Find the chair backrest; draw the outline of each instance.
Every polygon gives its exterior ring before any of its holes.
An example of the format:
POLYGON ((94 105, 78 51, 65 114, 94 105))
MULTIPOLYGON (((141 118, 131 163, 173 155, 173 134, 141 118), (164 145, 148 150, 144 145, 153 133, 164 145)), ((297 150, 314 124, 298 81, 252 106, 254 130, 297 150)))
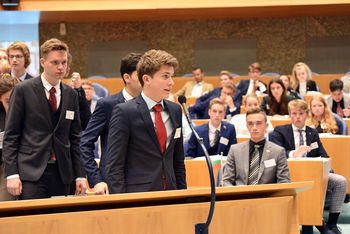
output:
POLYGON ((350 71, 347 71, 345 74, 349 75, 350 73, 350 71))
POLYGON ((93 94, 91 99, 95 101, 97 101, 101 98, 98 96, 94 93, 95 94, 93 94))
POLYGON ((336 121, 339 128, 339 131, 340 135, 348 135, 348 126, 346 121, 338 115, 337 114, 332 112, 333 115, 336 121))
POLYGON ((101 98, 109 96, 109 92, 107 88, 102 85, 98 83, 93 83, 94 92, 97 96, 101 98))
POLYGON ((280 74, 275 72, 264 72, 266 73, 262 73, 261 76, 280 76, 280 74))
POLYGON ((226 166, 226 162, 225 160, 222 164, 222 168, 218 169, 217 178, 217 180, 216 187, 220 187, 221 179, 222 181, 222 176, 224 172, 226 166), (222 169, 222 173, 221 171, 222 169))
POLYGON ((181 77, 193 77, 193 73, 186 73, 188 74, 185 74, 181 77))
POLYGON ((321 92, 320 88, 317 84, 316 87, 316 88, 318 92, 321 92))
POLYGON ((239 77, 240 75, 236 73, 232 73, 232 76, 235 77, 239 77))
POLYGON ((106 77, 101 75, 96 75, 92 76, 90 76, 86 79, 106 79, 106 77))
POLYGON ((312 71, 311 70, 311 74, 314 75, 321 75, 319 73, 312 71))

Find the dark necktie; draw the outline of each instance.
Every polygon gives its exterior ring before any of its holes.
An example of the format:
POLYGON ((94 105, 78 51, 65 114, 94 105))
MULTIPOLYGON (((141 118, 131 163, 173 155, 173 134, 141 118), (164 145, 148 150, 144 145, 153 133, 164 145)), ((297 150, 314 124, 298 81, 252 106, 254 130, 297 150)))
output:
MULTIPOLYGON (((298 130, 300 135, 299 138, 299 147, 303 145, 304 145, 304 141, 302 131, 304 130, 298 130)), ((301 156, 303 157, 306 157, 307 153, 305 153, 301 156)))
POLYGON ((254 145, 255 149, 253 153, 253 157, 250 163, 249 174, 248 181, 248 185, 257 185, 258 183, 259 165, 260 158, 260 154, 258 148, 259 150, 260 145, 254 145))
POLYGON ((52 87, 49 92, 50 92, 49 101, 50 104, 54 112, 56 112, 57 108, 57 100, 55 95, 56 91, 57 90, 53 87, 52 87))
POLYGON ((211 147, 214 147, 217 143, 219 141, 220 135, 220 131, 218 130, 215 131, 215 136, 213 146, 211 147))
POLYGON ((337 104, 337 110, 336 108, 337 113, 340 117, 344 118, 343 111, 339 102, 337 104))
POLYGON ((155 110, 155 120, 156 132, 161 149, 163 154, 164 154, 165 150, 166 150, 167 134, 165 125, 162 119, 161 112, 162 107, 159 103, 152 108, 155 110))

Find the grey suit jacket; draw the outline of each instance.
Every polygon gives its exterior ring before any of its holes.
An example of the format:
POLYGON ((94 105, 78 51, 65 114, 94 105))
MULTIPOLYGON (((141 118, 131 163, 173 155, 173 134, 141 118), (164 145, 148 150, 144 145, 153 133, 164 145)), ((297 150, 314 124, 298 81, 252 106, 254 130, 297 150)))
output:
MULTIPOLYGON (((285 183, 291 182, 288 164, 284 148, 281 147, 271 142, 266 141, 263 151, 260 166, 258 178, 258 184, 285 183), (265 165, 266 162, 275 162, 276 165, 274 165, 267 167, 265 165)), ((223 180, 224 186, 246 185, 248 184, 249 168, 249 140, 244 142, 231 146, 228 156, 223 180)))
POLYGON ((177 104, 164 99, 164 104, 168 111, 174 128, 171 134, 171 139, 163 156, 150 113, 146 103, 140 94, 138 97, 125 103, 118 104, 114 108, 110 122, 107 148, 106 169, 107 183, 109 187, 109 192, 113 194, 127 192, 136 192, 159 191, 164 190, 164 181, 166 181, 166 186, 167 190, 180 189, 187 189, 184 160, 183 137, 181 132, 182 122, 182 114, 181 107, 177 104))
MULTIPOLYGON (((345 108, 349 108, 347 107, 350 106, 350 94, 344 92, 343 94, 344 106, 345 108)), ((332 110, 333 104, 333 99, 331 95, 328 95, 324 96, 325 99, 329 108, 332 110)))

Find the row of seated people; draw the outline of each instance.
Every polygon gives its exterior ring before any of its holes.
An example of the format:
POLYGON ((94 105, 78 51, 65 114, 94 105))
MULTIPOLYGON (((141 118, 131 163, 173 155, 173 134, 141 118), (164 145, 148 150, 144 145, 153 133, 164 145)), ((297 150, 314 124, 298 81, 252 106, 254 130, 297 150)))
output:
MULTIPOLYGON (((308 157, 328 157, 318 136, 319 132, 329 131, 333 132, 337 130, 335 125, 330 126, 322 124, 323 129, 318 128, 314 129, 318 122, 314 122, 316 116, 318 116, 321 108, 317 108, 318 113, 312 109, 309 116, 309 107, 307 103, 301 100, 293 100, 288 105, 289 115, 293 124, 289 124, 276 127, 273 131, 271 141, 266 141, 265 134, 269 125, 265 112, 258 107, 257 99, 256 95, 249 95, 246 102, 251 103, 245 116, 246 122, 246 130, 243 131, 249 134, 250 140, 237 144, 236 134, 244 127, 238 128, 235 126, 236 122, 228 123, 222 121, 225 114, 225 102, 217 97, 210 102, 209 114, 210 118, 209 123, 199 126, 195 128, 199 136, 203 138, 203 142, 209 154, 221 154, 228 155, 224 172, 223 185, 228 186, 279 183, 287 183, 291 181, 290 178, 287 158, 308 157)), ((346 179, 342 176, 334 173, 330 173, 328 187, 332 191, 328 221, 317 227, 320 232, 329 234, 336 233, 341 233, 336 224, 346 195, 346 179)), ((205 155, 193 133, 188 142, 188 146, 186 152, 186 157, 195 157, 205 155)), ((332 116, 323 97, 318 95, 323 104, 323 116, 332 116)))

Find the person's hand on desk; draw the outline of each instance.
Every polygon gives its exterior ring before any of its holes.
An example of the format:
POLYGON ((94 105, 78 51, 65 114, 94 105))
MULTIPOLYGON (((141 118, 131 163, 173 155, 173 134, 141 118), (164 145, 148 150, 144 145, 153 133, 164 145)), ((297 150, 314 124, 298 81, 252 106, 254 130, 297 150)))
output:
POLYGON ((260 87, 259 88, 264 86, 264 84, 263 83, 259 81, 256 85, 256 87, 260 87))
POLYGON ((293 155, 294 158, 298 157, 302 157, 302 155, 311 151, 311 148, 310 147, 306 145, 303 145, 299 147, 298 150, 295 151, 293 155))
POLYGON ((22 184, 20 178, 11 178, 13 179, 8 179, 7 182, 7 189, 9 193, 15 196, 19 196, 22 192, 22 184))
POLYGON ((94 187, 94 194, 97 195, 108 195, 109 193, 108 187, 106 183, 105 182, 101 182, 97 184, 94 187))
POLYGON ((347 109, 343 109, 343 114, 345 118, 350 116, 350 107, 349 105, 347 109))
POLYGON ((77 180, 76 183, 76 188, 75 195, 81 195, 85 194, 87 188, 86 181, 84 180, 77 180))

